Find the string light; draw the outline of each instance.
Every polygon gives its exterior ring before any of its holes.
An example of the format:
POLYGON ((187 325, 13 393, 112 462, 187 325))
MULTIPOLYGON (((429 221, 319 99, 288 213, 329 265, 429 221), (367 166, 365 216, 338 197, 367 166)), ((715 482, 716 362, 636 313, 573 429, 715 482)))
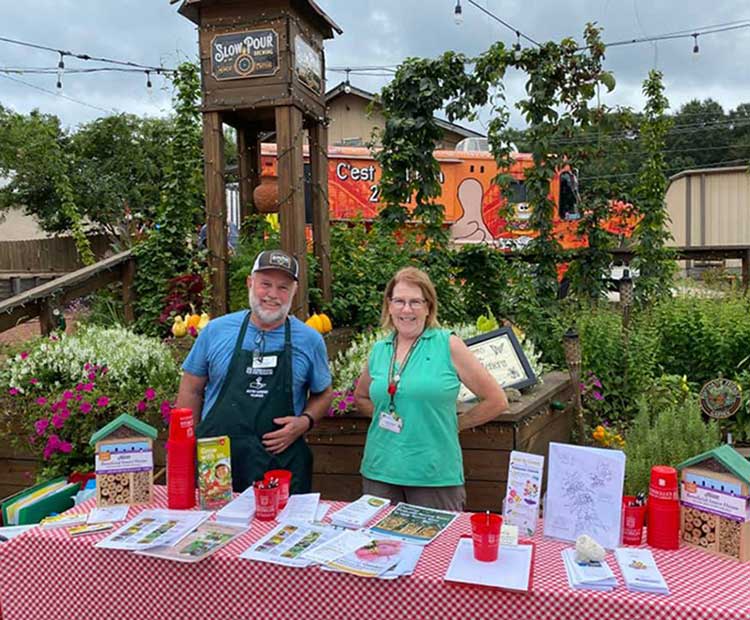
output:
POLYGON ((522 55, 521 48, 521 43, 520 41, 521 35, 520 31, 516 31, 517 41, 513 46, 513 56, 516 61, 520 60, 522 55))
POLYGON ((57 77, 57 81, 56 85, 58 89, 62 89, 62 81, 63 73, 65 68, 63 52, 59 51, 60 57, 58 64, 57 77))
POLYGON ((349 76, 351 70, 347 68, 346 71, 346 77, 344 87, 344 91, 346 94, 350 94, 352 89, 351 88, 349 76))
POLYGON ((456 0, 456 5, 454 9, 454 20, 457 26, 462 25, 464 20, 460 0, 456 0))
POLYGON ((147 82, 146 85, 148 89, 151 89, 152 87, 152 83, 150 77, 150 71, 146 71, 147 82))
POLYGON ((697 33, 692 34, 692 35, 694 39, 693 54, 698 54, 699 52, 698 37, 698 33, 697 33))

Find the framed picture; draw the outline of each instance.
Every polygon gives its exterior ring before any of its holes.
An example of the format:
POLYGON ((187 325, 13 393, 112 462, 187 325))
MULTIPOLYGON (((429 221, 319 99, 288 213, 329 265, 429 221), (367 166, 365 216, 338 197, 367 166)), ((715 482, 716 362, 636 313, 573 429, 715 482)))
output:
MULTIPOLYGON (((503 388, 509 388, 521 389, 535 384, 537 380, 519 342, 511 328, 505 327, 464 340, 466 344, 482 364, 503 388)), ((477 397, 462 383, 457 400, 463 402, 471 400, 477 397)))

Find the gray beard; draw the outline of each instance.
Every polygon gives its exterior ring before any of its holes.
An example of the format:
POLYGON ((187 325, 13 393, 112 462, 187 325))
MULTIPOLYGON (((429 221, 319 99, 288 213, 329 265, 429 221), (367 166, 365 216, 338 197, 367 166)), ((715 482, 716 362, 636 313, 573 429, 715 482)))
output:
POLYGON ((248 296, 249 300, 249 304, 253 314, 264 324, 269 325, 283 321, 289 313, 291 306, 291 299, 287 304, 283 304, 275 311, 268 311, 262 308, 260 299, 250 289, 248 296))

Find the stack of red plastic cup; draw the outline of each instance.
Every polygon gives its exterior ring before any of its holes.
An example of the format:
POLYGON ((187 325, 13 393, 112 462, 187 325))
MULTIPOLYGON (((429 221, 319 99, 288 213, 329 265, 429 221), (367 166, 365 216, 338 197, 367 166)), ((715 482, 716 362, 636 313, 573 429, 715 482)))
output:
POLYGON ((196 441, 194 431, 192 409, 171 409, 169 428, 169 436, 167 444, 167 485, 168 507, 172 509, 189 509, 195 507, 195 455, 196 441))
POLYGON ((292 476, 292 472, 287 470, 279 470, 270 470, 264 473, 264 482, 268 484, 271 480, 275 480, 278 484, 279 488, 278 497, 278 509, 281 510, 286 506, 290 493, 290 487, 292 476))
POLYGON ((661 549, 677 549, 679 545, 680 507, 678 496, 677 470, 668 466, 653 466, 651 473, 648 504, 648 516, 647 539, 649 546, 661 549))

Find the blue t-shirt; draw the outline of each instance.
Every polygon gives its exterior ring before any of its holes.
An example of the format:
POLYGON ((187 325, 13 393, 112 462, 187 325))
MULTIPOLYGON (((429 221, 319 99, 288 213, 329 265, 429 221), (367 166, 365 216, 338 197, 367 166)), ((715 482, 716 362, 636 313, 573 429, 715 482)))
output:
MULTIPOLYGON (((183 370, 200 377, 207 377, 201 419, 205 418, 216 400, 229 367, 235 344, 247 311, 243 310, 211 320, 201 332, 182 366, 183 370)), ((290 316, 292 353, 294 415, 302 413, 309 392, 320 393, 332 384, 325 344, 319 333, 295 317, 290 316)), ((242 348, 249 351, 261 350, 265 353, 284 350, 284 323, 273 330, 264 332, 262 345, 259 336, 260 331, 251 320, 248 325, 242 348)))

